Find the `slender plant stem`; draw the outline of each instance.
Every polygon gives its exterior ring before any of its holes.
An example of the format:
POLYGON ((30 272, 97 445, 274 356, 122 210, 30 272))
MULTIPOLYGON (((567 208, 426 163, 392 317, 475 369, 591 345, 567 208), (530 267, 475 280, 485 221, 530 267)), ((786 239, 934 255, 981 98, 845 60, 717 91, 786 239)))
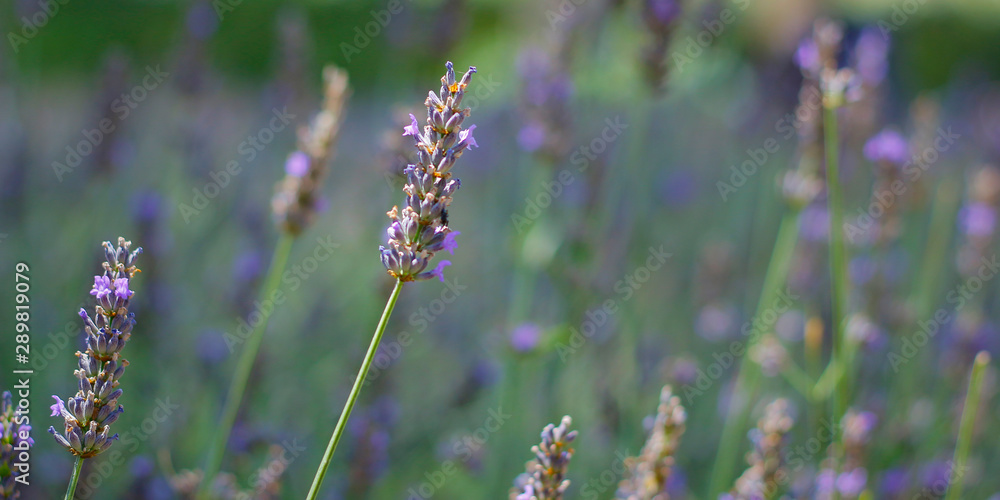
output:
MULTIPOLYGON (((211 444, 203 480, 199 487, 198 499, 207 499, 212 483, 220 469, 225 450, 240 407, 242 403, 246 387, 263 338, 263 334, 267 327, 271 314, 266 314, 255 326, 250 335, 246 340, 247 344, 241 353, 223 410, 219 428, 211 444)), ((271 300, 279 285, 281 276, 286 266, 294 238, 285 232, 277 244, 263 288, 262 300, 271 300)))
POLYGON ((403 285, 403 281, 397 281, 392 291, 376 329, 363 362, 321 461, 307 496, 307 500, 315 500, 319 493, 321 486, 331 462, 335 451, 363 385, 385 330, 398 298, 403 285))
MULTIPOLYGON (((840 422, 846 412, 850 395, 851 366, 853 366, 851 343, 847 338, 846 327, 846 317, 848 306, 848 278, 846 249, 843 230, 843 198, 839 178, 839 145, 837 115, 837 96, 827 96, 824 100, 824 148, 826 159, 828 206, 830 221, 830 247, 829 251, 832 293, 832 316, 831 320, 832 336, 832 364, 840 369, 832 406, 834 423, 840 422)), ((833 452, 836 462, 835 470, 839 473, 842 433, 836 430, 833 452)), ((839 493, 834 490, 834 500, 839 499, 839 493)))
POLYGON ((71 477, 67 489, 64 500, 73 500, 75 497, 75 493, 77 485, 81 472, 84 458, 80 457, 77 457, 71 477))
POLYGON ((973 431, 981 393, 981 387, 985 370, 990 361, 990 356, 986 351, 982 351, 976 356, 973 366, 966 399, 961 418, 958 440, 953 460, 953 472, 949 480, 949 489, 945 500, 957 500, 962 497, 963 481, 963 474, 970 450, 973 431))
MULTIPOLYGON (((725 490, 735 467, 739 454, 739 443, 747 418, 746 407, 737 402, 741 399, 752 399, 760 382, 760 370, 751 360, 743 359, 732 390, 733 397, 731 397, 710 482, 710 493, 707 498, 717 498, 719 494, 725 490)), ((797 243, 799 210, 791 210, 785 214, 781 222, 765 276, 764 283, 759 300, 755 317, 760 317, 767 308, 773 305, 780 288, 786 281, 792 260, 791 256, 797 243)), ((745 350, 749 351, 761 335, 749 337, 745 350)))

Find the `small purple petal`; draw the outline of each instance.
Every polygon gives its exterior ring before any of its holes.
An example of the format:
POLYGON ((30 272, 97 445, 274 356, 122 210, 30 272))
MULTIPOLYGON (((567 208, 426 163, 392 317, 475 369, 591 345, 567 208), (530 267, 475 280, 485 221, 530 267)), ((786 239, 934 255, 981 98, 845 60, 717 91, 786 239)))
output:
POLYGON ((123 300, 127 300, 134 294, 134 292, 128 289, 129 283, 128 278, 119 278, 114 280, 115 296, 123 300))
POLYGON ((443 249, 447 251, 452 255, 454 255, 454 251, 457 247, 457 243, 454 238, 461 233, 458 231, 449 231, 445 236, 443 244, 443 249))
POLYGON ((108 276, 94 276, 94 284, 90 294, 95 296, 99 300, 109 295, 112 291, 110 287, 111 281, 108 276))
POLYGON ((286 173, 294 177, 303 177, 309 172, 310 159, 308 155, 300 151, 295 151, 288 156, 285 166, 286 173))
POLYGON ((444 278, 443 273, 444 268, 451 265, 451 262, 447 260, 441 260, 435 268, 431 273, 431 275, 438 278, 442 282, 444 282, 444 278))
POLYGON ((510 334, 510 341, 511 345, 516 351, 524 353, 532 350, 537 346, 543 330, 537 325, 532 323, 525 323, 512 330, 510 334))
POLYGON ((50 408, 52 412, 50 416, 58 416, 62 414, 62 410, 64 407, 64 402, 57 396, 53 395, 52 398, 55 399, 56 403, 52 404, 50 408))
POLYGON ((471 125, 468 129, 462 130, 459 134, 459 142, 468 142, 469 147, 479 147, 475 140, 473 136, 473 132, 477 125, 471 125))
POLYGON ((418 136, 420 131, 418 122, 414 115, 410 114, 411 121, 411 125, 404 127, 404 131, 403 136, 418 136))
POLYGON ((865 145, 863 151, 865 156, 869 161, 876 162, 886 162, 901 165, 910 159, 909 146, 907 140, 900 134, 892 129, 887 129, 872 137, 865 145))

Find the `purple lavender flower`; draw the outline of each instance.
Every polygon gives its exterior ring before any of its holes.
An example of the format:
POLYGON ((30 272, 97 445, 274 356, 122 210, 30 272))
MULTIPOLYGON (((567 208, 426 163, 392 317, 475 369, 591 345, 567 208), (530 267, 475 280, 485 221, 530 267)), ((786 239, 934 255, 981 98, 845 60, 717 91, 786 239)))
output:
POLYGON ((4 391, 0 399, 0 499, 14 499, 19 498, 20 492, 15 489, 18 483, 16 478, 21 474, 12 467, 15 455, 28 449, 35 444, 30 434, 31 426, 23 423, 19 424, 18 419, 19 413, 15 412, 11 392, 4 391))
POLYGON ((451 231, 446 234, 442 243, 442 248, 447 251, 452 255, 454 255, 454 252, 457 248, 457 243, 454 238, 462 233, 458 231, 451 231))
POLYGON ((758 422, 758 426, 749 433, 754 446, 752 450, 747 456, 749 467, 736 481, 734 487, 730 492, 734 500, 756 500, 766 498, 766 491, 773 485, 778 483, 776 478, 787 473, 784 469, 783 450, 787 435, 794 422, 789 413, 788 402, 783 399, 777 399, 766 407, 765 414, 758 422))
POLYGON ((570 484, 569 480, 565 479, 569 463, 574 451, 570 446, 577 436, 577 432, 568 430, 573 420, 568 416, 564 416, 559 426, 548 424, 543 430, 541 436, 542 440, 540 444, 532 447, 532 452, 535 456, 535 460, 530 461, 526 466, 526 472, 516 478, 514 489, 510 493, 510 498, 525 498, 539 500, 560 500, 570 484))
POLYGON ((288 156, 285 165, 286 174, 295 177, 303 177, 309 172, 310 159, 308 155, 300 151, 295 151, 288 156))
POLYGON ((50 426, 49 431, 71 454, 84 458, 92 457, 108 449, 119 435, 110 435, 110 426, 124 410, 118 403, 123 391, 119 387, 119 380, 129 362, 119 355, 130 337, 134 323, 134 313, 129 311, 129 301, 133 293, 129 288, 129 279, 139 272, 134 263, 142 248, 130 252, 131 242, 118 238, 117 246, 105 241, 104 275, 96 277, 92 293, 97 299, 94 320, 82 309, 80 314, 84 321, 87 338, 86 352, 77 352, 79 369, 74 372, 78 380, 78 393, 64 402, 57 396, 53 396, 56 402, 50 406, 53 416, 62 416, 65 424, 62 434, 50 426))
POLYGON ((111 282, 109 276, 95 276, 93 288, 90 292, 90 294, 95 296, 99 300, 104 298, 112 293, 111 282))
POLYGON ((525 323, 513 329, 510 334, 510 342, 513 349, 518 352, 523 353, 530 352, 537 346, 542 334, 542 329, 537 324, 531 323, 525 323))
POLYGON ((473 66, 457 81, 452 63, 448 62, 440 93, 430 92, 425 102, 427 109, 427 123, 421 130, 415 117, 411 114, 411 123, 404 128, 403 136, 413 137, 417 151, 417 162, 407 166, 404 172, 408 178, 402 190, 406 195, 406 202, 402 210, 397 206, 387 213, 392 221, 387 229, 388 241, 386 246, 380 246, 381 259, 388 273, 402 282, 437 278, 444 282, 443 268, 452 263, 443 260, 430 272, 425 271, 435 253, 445 249, 452 253, 457 246, 447 222, 446 214, 454 193, 460 186, 459 180, 452 178, 451 169, 467 148, 478 146, 473 135, 475 124, 463 130, 462 123, 472 110, 460 107, 467 87, 476 71, 473 66))
POLYGON ((987 203, 974 202, 965 206, 961 211, 959 215, 961 226, 966 235, 982 237, 989 236, 995 231, 997 214, 995 208, 987 203))
POLYGON ((686 411, 680 402, 680 398, 673 394, 670 386, 666 386, 661 389, 660 400, 650 433, 639 455, 625 460, 627 475, 619 484, 615 498, 626 500, 637 500, 662 498, 661 493, 668 489, 672 480, 677 480, 674 467, 676 449, 685 430, 686 411))
POLYGON ((320 192, 343 120, 343 110, 349 94, 347 73, 333 66, 329 66, 324 69, 324 80, 325 94, 322 108, 312 121, 309 127, 300 130, 298 149, 289 156, 285 164, 286 176, 278 185, 272 201, 272 213, 282 230, 292 235, 298 235, 310 225, 319 211, 320 192))
POLYGON ((805 72, 817 72, 821 65, 821 60, 819 48, 814 38, 810 36, 801 41, 793 57, 794 62, 799 68, 805 72))
POLYGON ((898 166, 906 163, 910 158, 909 145, 906 139, 899 133, 891 129, 886 129, 870 139, 865 145, 863 151, 866 158, 870 161, 876 163, 885 163, 898 166))
POLYGON ((855 498, 859 496, 864 489, 867 483, 867 471, 863 468, 856 468, 850 471, 841 473, 837 478, 836 483, 837 490, 846 498, 855 498))
POLYGON ((888 63, 889 43, 881 29, 875 26, 869 26, 862 29, 855 46, 855 64, 858 73, 864 83, 875 86, 883 81, 888 72, 888 63))

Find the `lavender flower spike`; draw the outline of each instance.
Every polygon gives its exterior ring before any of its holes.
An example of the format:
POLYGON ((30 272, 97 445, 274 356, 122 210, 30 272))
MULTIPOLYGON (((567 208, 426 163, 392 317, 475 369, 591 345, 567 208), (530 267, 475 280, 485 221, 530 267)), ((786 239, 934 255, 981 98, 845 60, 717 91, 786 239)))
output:
POLYGON ((129 303, 134 292, 129 289, 130 281, 139 270, 134 263, 142 248, 130 252, 131 242, 119 237, 117 245, 107 242, 103 243, 107 260, 103 264, 104 274, 95 278, 92 293, 98 300, 93 320, 82 308, 79 314, 84 321, 87 338, 86 352, 77 352, 79 369, 74 372, 78 380, 78 392, 64 402, 58 396, 53 396, 56 402, 51 407, 53 416, 62 416, 65 425, 62 434, 52 427, 48 430, 71 454, 84 458, 92 457, 108 449, 119 435, 110 435, 110 426, 124 410, 117 400, 123 395, 118 382, 129 363, 119 355, 131 335, 134 323, 134 313, 129 311, 129 303))
POLYGON ((451 170, 466 148, 478 146, 473 136, 475 125, 462 129, 462 122, 470 115, 471 109, 460 107, 466 88, 477 68, 472 67, 457 81, 452 63, 448 62, 440 93, 430 92, 425 102, 427 109, 426 125, 421 129, 416 118, 411 115, 411 125, 404 127, 404 136, 412 136, 417 150, 417 163, 408 165, 404 171, 407 179, 403 189, 406 195, 406 203, 401 211, 397 206, 387 213, 392 221, 387 229, 388 244, 380 247, 381 259, 389 274, 403 282, 436 278, 443 280, 444 261, 431 271, 425 271, 435 253, 445 249, 452 253, 457 246, 447 222, 447 211, 454 193, 460 186, 459 179, 452 179, 451 170))
POLYGON ((729 494, 719 497, 734 500, 768 500, 776 497, 779 475, 784 474, 783 450, 788 432, 792 429, 794 421, 789 414, 788 403, 786 399, 777 399, 766 407, 765 414, 758 422, 758 426, 749 433, 755 448, 745 456, 750 467, 736 480, 734 488, 729 494))
POLYGON ((30 436, 31 426, 24 423, 18 423, 17 415, 14 410, 11 392, 4 391, 0 400, 0 500, 11 500, 19 498, 20 493, 17 488, 19 472, 13 468, 14 457, 18 453, 23 452, 34 445, 34 441, 30 436))
POLYGON ((678 397, 672 394, 671 386, 664 386, 661 391, 660 402, 651 432, 638 457, 631 457, 626 460, 627 478, 621 481, 615 498, 629 500, 661 500, 666 498, 663 493, 666 489, 675 461, 674 457, 679 441, 685 430, 686 412, 678 397))
POLYGON ((568 446, 577 436, 577 432, 567 430, 572 422, 570 416, 564 416, 559 426, 548 424, 541 433, 541 444, 531 447, 536 458, 526 464, 526 472, 517 477, 515 487, 510 493, 510 500, 560 500, 571 482, 565 478, 569 462, 575 451, 568 446))
POLYGON ((343 109, 349 95, 348 78, 345 72, 333 66, 329 66, 324 69, 325 96, 321 110, 315 117, 308 128, 299 129, 298 150, 290 154, 285 164, 286 176, 277 186, 277 191, 272 200, 272 209, 275 219, 284 231, 292 235, 298 235, 312 222, 322 202, 319 192, 326 174, 328 162, 333 154, 335 143, 340 131, 343 120, 343 109))

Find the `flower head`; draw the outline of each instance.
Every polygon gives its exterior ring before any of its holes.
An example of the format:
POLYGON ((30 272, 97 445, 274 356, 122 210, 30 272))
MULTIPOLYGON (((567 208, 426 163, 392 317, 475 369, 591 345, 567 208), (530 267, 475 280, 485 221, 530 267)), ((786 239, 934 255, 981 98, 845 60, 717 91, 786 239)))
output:
POLYGON ((570 446, 577 436, 577 431, 568 431, 573 419, 565 415, 559 425, 549 424, 542 430, 540 443, 532 447, 531 451, 536 457, 526 464, 526 471, 515 480, 515 488, 510 493, 510 497, 518 499, 523 498, 539 500, 560 500, 569 486, 569 480, 565 479, 574 450, 570 446))
POLYGON ((343 110, 349 94, 347 73, 332 66, 324 68, 325 95, 321 111, 314 118, 309 127, 299 130, 298 150, 290 154, 285 164, 286 176, 278 185, 272 201, 272 212, 282 230, 293 235, 298 235, 310 224, 319 211, 320 191, 343 120, 343 110))
POLYGON ((443 281, 443 268, 451 263, 443 260, 430 272, 425 271, 436 252, 447 250, 453 254, 457 246, 448 223, 447 214, 453 195, 460 186, 459 180, 452 178, 451 170, 467 148, 478 146, 473 135, 474 125, 463 129, 462 124, 472 110, 460 107, 467 87, 476 71, 472 66, 461 78, 457 80, 452 63, 448 61, 439 94, 431 91, 425 101, 427 112, 426 125, 421 129, 415 116, 411 115, 411 124, 404 127, 403 136, 413 137, 418 161, 405 167, 406 182, 403 188, 406 198, 403 208, 395 207, 387 213, 391 221, 387 230, 388 244, 380 247, 381 260, 390 275, 402 281, 411 281, 437 278, 443 281))
POLYGON ((900 166, 910 159, 909 144, 903 136, 894 130, 886 129, 870 139, 865 145, 863 151, 865 156, 869 161, 877 163, 885 163, 900 166))
POLYGON ((123 392, 119 387, 119 381, 129 363, 119 355, 131 335, 135 322, 133 313, 129 311, 129 302, 134 292, 129 289, 130 281, 139 270, 134 264, 142 248, 131 250, 131 242, 119 238, 116 246, 109 242, 103 243, 107 260, 103 264, 104 274, 95 278, 93 294, 98 299, 93 318, 82 308, 79 314, 84 321, 87 341, 86 352, 76 352, 79 368, 74 373, 78 381, 78 392, 64 401, 57 396, 53 396, 55 403, 50 406, 51 416, 63 418, 62 433, 50 426, 49 433, 72 454, 84 458, 92 457, 108 449, 119 436, 110 434, 110 426, 124 410, 117 402, 123 392))
POLYGON ((99 300, 108 296, 112 293, 110 277, 106 276, 94 276, 94 284, 90 294, 95 296, 99 300))
POLYGON ((288 156, 285 165, 285 170, 287 175, 300 178, 304 176, 308 173, 310 164, 310 159, 308 155, 300 151, 295 151, 288 156))

